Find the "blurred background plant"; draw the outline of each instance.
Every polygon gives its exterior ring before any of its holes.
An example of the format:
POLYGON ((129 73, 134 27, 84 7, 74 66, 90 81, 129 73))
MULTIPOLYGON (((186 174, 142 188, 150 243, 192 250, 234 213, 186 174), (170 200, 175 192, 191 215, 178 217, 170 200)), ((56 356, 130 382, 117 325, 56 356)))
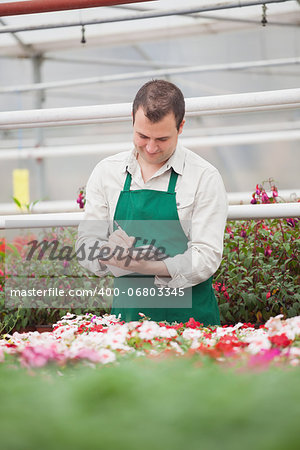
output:
MULTIPOLYGON (((235 323, 239 321, 244 322, 261 323, 278 314, 282 314, 286 317, 290 317, 300 314, 299 302, 300 298, 299 289, 300 274, 299 257, 299 220, 291 218, 284 219, 235 221, 228 222, 225 233, 223 261, 214 278, 214 284, 221 314, 221 323, 235 323)), ((273 179, 270 179, 257 186, 251 200, 251 204, 271 203, 280 202, 280 197, 273 179)))
POLYGON ((7 333, 13 330, 34 329, 38 326, 51 324, 56 322, 69 311, 76 314, 84 314, 88 312, 99 315, 110 311, 112 296, 93 296, 89 293, 83 296, 79 293, 72 296, 67 294, 71 289, 89 291, 103 288, 105 292, 108 287, 112 287, 112 277, 110 276, 100 279, 82 268, 78 262, 76 257, 70 258, 70 254, 75 255, 76 228, 60 228, 37 230, 35 234, 31 233, 20 234, 10 239, 0 239, 0 333, 7 333), (47 294, 37 298, 31 295, 10 295, 9 292, 13 289, 28 291, 34 289, 44 290, 53 289, 52 293, 47 294), (46 243, 46 247, 39 246, 28 261, 27 257, 32 246, 31 242, 46 243), (65 295, 55 297, 54 290, 64 290, 65 295), (49 256, 57 242, 58 247, 57 252, 53 253, 54 259, 49 256), (61 251, 65 251, 65 259, 61 257, 61 251))

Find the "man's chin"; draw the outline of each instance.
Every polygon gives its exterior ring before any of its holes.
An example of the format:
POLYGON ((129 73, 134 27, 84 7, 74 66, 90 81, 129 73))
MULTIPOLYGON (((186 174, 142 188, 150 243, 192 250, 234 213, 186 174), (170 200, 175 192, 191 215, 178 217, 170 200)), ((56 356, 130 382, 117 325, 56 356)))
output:
POLYGON ((139 157, 148 163, 153 164, 160 164, 164 161, 161 160, 163 159, 161 155, 162 154, 150 154, 146 152, 137 151, 139 157))

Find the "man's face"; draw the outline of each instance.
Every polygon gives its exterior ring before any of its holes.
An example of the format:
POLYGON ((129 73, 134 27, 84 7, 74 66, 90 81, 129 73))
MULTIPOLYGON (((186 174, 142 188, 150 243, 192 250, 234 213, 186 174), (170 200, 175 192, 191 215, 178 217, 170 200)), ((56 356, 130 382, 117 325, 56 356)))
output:
POLYGON ((157 123, 153 123, 145 116, 142 108, 140 106, 135 115, 135 122, 133 126, 134 132, 134 144, 140 158, 145 162, 153 165, 159 168, 171 157, 176 148, 178 137, 182 130, 185 121, 183 119, 178 131, 177 128, 174 114, 170 113, 157 123))

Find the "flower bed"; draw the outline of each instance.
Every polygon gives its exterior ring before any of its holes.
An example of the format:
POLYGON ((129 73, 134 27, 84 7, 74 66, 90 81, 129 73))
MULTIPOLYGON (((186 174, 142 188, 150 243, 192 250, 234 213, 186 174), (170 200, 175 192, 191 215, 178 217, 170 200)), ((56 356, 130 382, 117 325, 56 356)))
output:
POLYGON ((209 328, 204 328, 192 318, 185 324, 170 325, 146 320, 124 323, 109 315, 99 317, 88 314, 81 317, 68 314, 53 326, 53 332, 12 333, 0 341, 0 397, 4 406, 0 411, 1 446, 15 450, 24 448, 32 450, 70 448, 74 450, 85 448, 142 449, 180 450, 186 446, 192 450, 199 448, 233 450, 242 448, 248 450, 297 450, 299 445, 298 421, 300 396, 299 373, 299 351, 300 317, 283 320, 281 316, 270 319, 263 327, 257 328, 250 324, 209 328))
POLYGON ((269 319, 265 325, 257 329, 252 324, 242 323, 232 326, 206 328, 192 318, 187 323, 170 325, 166 323, 157 323, 144 318, 139 321, 125 323, 120 321, 113 315, 96 316, 88 313, 84 316, 75 316, 69 313, 53 326, 53 331, 42 333, 35 332, 21 333, 16 332, 12 335, 6 335, 0 342, 0 361, 4 362, 7 358, 19 361, 22 366, 30 368, 37 367, 42 367, 49 363, 55 363, 62 367, 74 362, 85 361, 96 364, 118 363, 127 357, 139 357, 143 356, 154 358, 168 355, 183 356, 207 357, 222 365, 240 365, 250 367, 267 367, 271 364, 298 366, 300 357, 299 339, 300 333, 300 316, 284 320, 279 316, 269 319))

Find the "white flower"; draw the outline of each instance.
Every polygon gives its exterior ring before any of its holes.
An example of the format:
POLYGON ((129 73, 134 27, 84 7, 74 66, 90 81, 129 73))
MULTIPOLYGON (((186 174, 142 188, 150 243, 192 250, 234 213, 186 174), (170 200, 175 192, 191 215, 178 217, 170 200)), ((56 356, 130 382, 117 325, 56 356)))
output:
POLYGON ((177 335, 177 333, 175 329, 163 327, 160 327, 159 332, 159 337, 164 338, 169 338, 176 337, 177 335))
POLYGON ((52 333, 61 337, 65 344, 69 344, 76 338, 75 334, 77 330, 77 327, 73 326, 61 330, 59 329, 56 330, 52 333))
POLYGON ((282 330, 282 323, 281 318, 284 316, 281 314, 275 317, 271 317, 266 323, 265 326, 268 330, 268 334, 271 336, 273 336, 277 334, 282 334, 280 333, 282 330))
POLYGON ((214 333, 217 338, 221 338, 220 337, 233 333, 231 332, 234 331, 235 328, 233 326, 229 326, 225 328, 219 327, 217 327, 215 333, 214 333))
POLYGON ((100 358, 100 362, 103 364, 105 364, 113 362, 116 360, 116 357, 114 353, 108 349, 100 349, 98 353, 100 358))
POLYGON ((151 340, 155 337, 159 337, 160 327, 156 322, 150 321, 144 321, 138 330, 139 336, 142 339, 147 340, 151 340))
POLYGON ((105 345, 110 347, 113 349, 127 349, 127 346, 125 346, 126 341, 127 337, 128 329, 127 323, 123 325, 115 325, 109 329, 107 333, 105 334, 104 335, 104 341, 105 345))
POLYGON ((180 354, 184 354, 184 352, 177 342, 171 341, 169 345, 170 345, 170 347, 174 349, 176 352, 176 353, 180 354))
POLYGON ((246 337, 243 341, 250 344, 246 347, 246 351, 252 354, 256 354, 260 352, 260 351, 267 350, 271 348, 271 343, 268 338, 268 336, 264 331, 260 329, 261 330, 255 330, 255 332, 251 335, 246 337))
POLYGON ((183 331, 182 336, 183 338, 187 340, 192 340, 199 339, 201 335, 201 331, 197 329, 187 328, 183 331))

